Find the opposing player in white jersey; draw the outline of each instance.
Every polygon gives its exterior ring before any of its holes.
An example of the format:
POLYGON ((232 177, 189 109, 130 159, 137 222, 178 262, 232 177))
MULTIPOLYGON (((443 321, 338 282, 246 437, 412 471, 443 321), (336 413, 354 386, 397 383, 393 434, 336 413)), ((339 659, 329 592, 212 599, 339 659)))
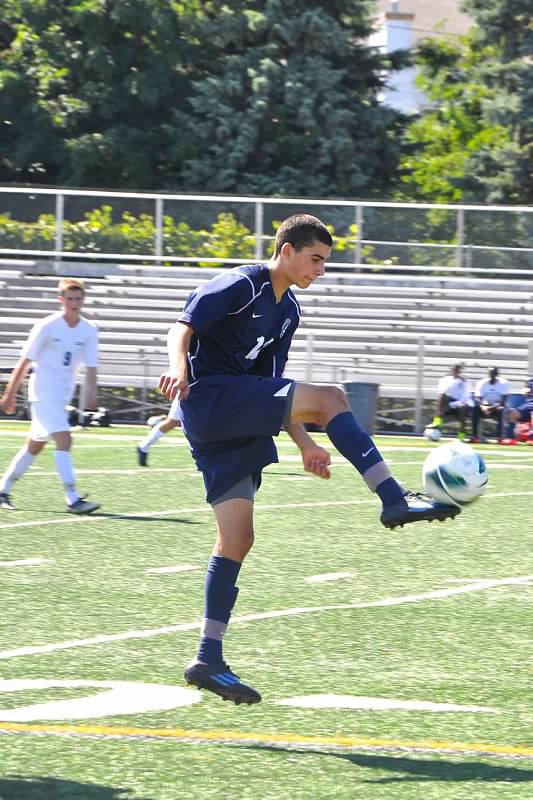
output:
POLYGON ((0 480, 0 508, 10 510, 15 509, 10 496, 11 485, 26 472, 51 437, 55 443, 55 465, 64 488, 68 512, 76 514, 88 514, 100 507, 98 503, 81 497, 75 486, 75 476, 71 453, 72 438, 66 408, 74 393, 76 373, 81 364, 85 364, 87 375, 87 407, 96 408, 97 365, 98 361, 98 332, 95 325, 80 315, 85 296, 84 283, 78 279, 63 278, 58 287, 61 310, 37 322, 32 329, 10 378, 0 402, 6 414, 15 414, 17 392, 29 369, 33 367, 29 380, 28 395, 31 412, 31 423, 29 436, 25 444, 15 456, 0 480))
MULTIPOLYGON (((178 399, 175 398, 166 417, 159 418, 156 423, 152 425, 151 429, 147 435, 140 441, 136 447, 138 462, 140 466, 148 467, 148 453, 150 448, 164 435, 177 427, 181 427, 180 408, 178 399)), ((151 425, 150 419, 147 424, 151 425)))

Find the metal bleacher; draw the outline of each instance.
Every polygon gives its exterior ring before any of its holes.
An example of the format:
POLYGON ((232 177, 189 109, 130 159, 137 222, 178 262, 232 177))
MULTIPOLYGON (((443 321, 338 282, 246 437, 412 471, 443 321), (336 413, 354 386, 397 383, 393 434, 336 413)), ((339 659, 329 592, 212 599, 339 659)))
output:
MULTIPOLYGON (((489 366, 496 365, 511 382, 513 391, 520 391, 533 359, 533 275, 500 275, 477 278, 465 271, 415 271, 410 267, 376 271, 376 267, 346 269, 346 265, 329 264, 327 275, 305 291, 296 291, 303 313, 300 327, 294 338, 287 373, 298 379, 339 383, 355 380, 378 381, 381 397, 414 398, 417 392, 427 399, 436 397, 436 382, 456 361, 465 363, 465 374, 473 381, 485 376, 489 366)), ((84 315, 98 323, 102 353, 99 377, 101 386, 153 388, 167 363, 166 334, 191 290, 220 271, 210 268, 71 263, 54 269, 52 263, 29 261, 5 262, 0 261, 0 357, 3 371, 13 366, 33 321, 57 309, 57 284, 59 274, 78 274, 88 282, 84 315)))

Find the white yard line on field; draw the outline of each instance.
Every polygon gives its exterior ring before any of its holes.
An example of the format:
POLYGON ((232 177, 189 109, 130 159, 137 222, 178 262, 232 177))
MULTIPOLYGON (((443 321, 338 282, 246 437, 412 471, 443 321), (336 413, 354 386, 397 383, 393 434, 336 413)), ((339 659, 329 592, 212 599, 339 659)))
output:
POLYGON ((202 567, 186 564, 179 565, 149 568, 145 571, 150 574, 166 574, 179 573, 199 570, 202 567))
POLYGON ((41 558, 33 558, 29 559, 24 559, 9 561, 0 561, 0 568, 9 568, 23 566, 40 566, 47 563, 51 563, 49 559, 41 558))
MULTIPOLYGON (((529 585, 533 580, 533 575, 527 576, 515 576, 497 579, 480 579, 474 583, 426 592, 386 598, 366 603, 357 603, 283 609, 233 617, 232 625, 306 614, 340 610, 353 610, 395 606, 445 598, 457 595, 509 585, 529 585)), ((45 654, 63 650, 129 640, 138 640, 156 636, 200 629, 202 622, 193 622, 166 626, 154 629, 134 630, 115 634, 99 635, 83 639, 76 639, 42 645, 22 647, 10 650, 0 651, 0 661, 19 657, 45 654)))
MULTIPOLYGON (((162 517, 180 514, 193 514, 211 512, 211 507, 207 504, 201 506, 163 510, 151 512, 108 513, 104 514, 96 512, 90 515, 76 517, 66 514, 60 518, 44 520, 35 520, 16 523, 0 524, 0 531, 14 528, 31 527, 41 527, 47 525, 97 522, 104 523, 110 521, 133 519, 138 521, 144 518, 162 517)), ((377 505, 378 501, 374 497, 366 500, 324 501, 315 501, 299 503, 269 504, 255 504, 256 512, 284 509, 336 507, 362 505, 377 505)), ((533 491, 519 492, 497 493, 487 494, 481 497, 478 502, 505 497, 526 497, 533 496, 533 491)), ((5 513, 11 515, 16 512, 9 511, 5 513)))

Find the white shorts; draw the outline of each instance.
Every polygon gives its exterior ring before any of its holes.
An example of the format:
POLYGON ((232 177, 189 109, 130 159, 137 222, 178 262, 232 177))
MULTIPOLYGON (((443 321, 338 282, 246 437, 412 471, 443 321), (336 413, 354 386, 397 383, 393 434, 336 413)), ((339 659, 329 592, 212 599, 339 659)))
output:
POLYGON ((181 421, 180 408, 180 404, 178 400, 177 395, 173 401, 170 408, 167 416, 175 421, 181 421))
POLYGON ((70 431, 70 425, 68 419, 68 415, 65 406, 63 406, 43 401, 39 401, 30 403, 31 421, 29 436, 34 441, 48 441, 51 435, 59 432, 70 431))

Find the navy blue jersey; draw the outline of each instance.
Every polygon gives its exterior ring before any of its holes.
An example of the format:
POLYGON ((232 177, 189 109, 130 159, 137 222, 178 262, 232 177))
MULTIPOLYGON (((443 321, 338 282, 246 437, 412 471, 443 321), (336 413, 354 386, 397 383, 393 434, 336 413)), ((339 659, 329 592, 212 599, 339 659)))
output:
POLYGON ((191 293, 178 320, 191 325, 194 331, 189 348, 189 381, 193 382, 209 375, 240 375, 249 374, 267 377, 279 377, 283 374, 292 337, 299 324, 300 309, 293 292, 289 288, 277 304, 270 278, 270 272, 266 264, 241 266, 218 275, 191 293))

